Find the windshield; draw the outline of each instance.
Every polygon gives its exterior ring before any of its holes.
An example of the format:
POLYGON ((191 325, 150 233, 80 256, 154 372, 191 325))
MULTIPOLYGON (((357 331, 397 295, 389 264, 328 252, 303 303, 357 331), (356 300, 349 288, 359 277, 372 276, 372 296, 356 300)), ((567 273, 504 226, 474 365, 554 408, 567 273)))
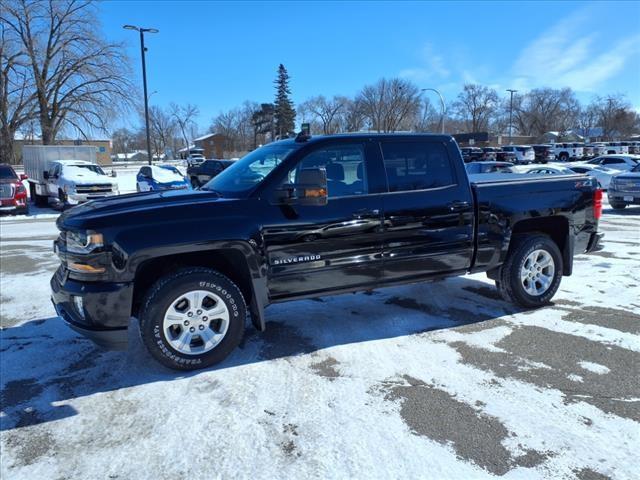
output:
POLYGON ((5 179, 9 178, 12 179, 16 178, 16 175, 12 168, 7 165, 0 165, 0 177, 1 179, 5 179))
POLYGON ((89 170, 95 173, 102 175, 106 175, 104 171, 97 165, 72 165, 64 168, 67 170, 71 173, 84 173, 81 171, 76 170, 78 169, 89 170))
POLYGON ((224 196, 226 195, 233 196, 246 194, 262 181, 265 177, 286 159, 290 153, 300 147, 294 144, 279 145, 275 145, 267 145, 256 150, 234 163, 203 186, 202 189, 215 191, 224 196))

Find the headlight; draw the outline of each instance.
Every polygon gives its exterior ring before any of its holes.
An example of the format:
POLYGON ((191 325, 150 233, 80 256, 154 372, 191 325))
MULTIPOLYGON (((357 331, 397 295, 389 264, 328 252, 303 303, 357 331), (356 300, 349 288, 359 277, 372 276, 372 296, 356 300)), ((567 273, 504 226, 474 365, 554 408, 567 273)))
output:
POLYGON ((72 192, 75 190, 75 185, 64 185, 63 189, 65 193, 72 192))
POLYGON ((90 231, 86 232, 76 232, 68 231, 66 237, 67 247, 67 251, 73 253, 87 254, 92 252, 95 250, 104 246, 103 234, 90 231))

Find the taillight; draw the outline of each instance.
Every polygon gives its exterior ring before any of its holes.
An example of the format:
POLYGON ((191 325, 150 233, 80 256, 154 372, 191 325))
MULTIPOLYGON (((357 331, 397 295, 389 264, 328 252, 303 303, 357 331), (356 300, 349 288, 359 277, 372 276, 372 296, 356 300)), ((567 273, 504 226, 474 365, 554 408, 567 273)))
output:
POLYGON ((594 192, 594 216, 596 220, 600 219, 602 215, 602 205, 603 191, 600 189, 596 189, 594 192))

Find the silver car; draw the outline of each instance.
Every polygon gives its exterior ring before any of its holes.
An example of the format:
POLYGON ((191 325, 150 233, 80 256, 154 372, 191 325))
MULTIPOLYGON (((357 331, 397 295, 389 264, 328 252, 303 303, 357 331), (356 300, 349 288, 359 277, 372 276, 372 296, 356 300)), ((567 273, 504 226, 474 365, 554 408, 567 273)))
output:
POLYGON ((608 197, 610 205, 615 209, 622 209, 631 204, 637 205, 640 204, 640 163, 630 171, 617 174, 611 180, 608 191, 608 197))

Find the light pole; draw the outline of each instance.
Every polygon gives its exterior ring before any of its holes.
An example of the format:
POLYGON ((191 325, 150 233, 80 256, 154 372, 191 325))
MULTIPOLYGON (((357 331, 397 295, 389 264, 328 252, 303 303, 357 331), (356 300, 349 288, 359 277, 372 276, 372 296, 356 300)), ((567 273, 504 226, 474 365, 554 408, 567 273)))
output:
POLYGON ((433 91, 439 96, 441 104, 441 133, 444 134, 445 132, 445 103, 442 94, 437 90, 433 88, 424 88, 420 90, 422 91, 420 92, 428 91, 433 91))
POLYGON ((124 25, 123 28, 129 30, 134 30, 138 31, 140 35, 141 54, 142 66, 143 80, 144 98, 145 118, 146 140, 147 144, 148 162, 150 166, 152 163, 152 158, 150 136, 149 121, 148 100, 146 74, 146 66, 145 55, 146 49, 144 45, 144 32, 153 33, 158 33, 159 30, 152 28, 144 28, 131 25, 124 25))
POLYGON ((512 121, 513 101, 513 94, 517 92, 517 90, 513 89, 507 89, 506 91, 510 92, 510 106, 509 127, 509 144, 512 144, 512 134, 513 128, 512 121))

